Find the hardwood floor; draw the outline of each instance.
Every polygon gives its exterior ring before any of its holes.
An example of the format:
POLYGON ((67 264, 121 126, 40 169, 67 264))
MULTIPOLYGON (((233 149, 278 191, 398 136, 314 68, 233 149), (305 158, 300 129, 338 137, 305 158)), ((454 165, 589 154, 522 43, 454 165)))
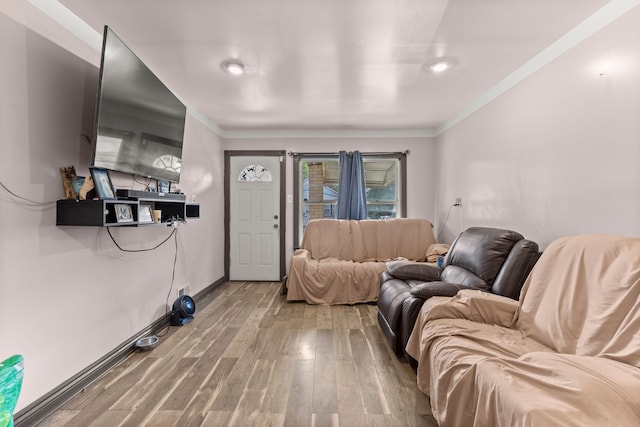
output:
POLYGON ((324 306, 290 303, 280 293, 280 283, 252 282, 228 282, 216 289, 210 303, 197 309, 195 320, 182 327, 172 327, 156 349, 148 352, 137 352, 68 402, 39 425, 48 427, 65 426, 394 426, 438 426, 430 413, 428 398, 417 389, 415 375, 408 365, 398 361, 386 344, 376 320, 376 305, 324 306))

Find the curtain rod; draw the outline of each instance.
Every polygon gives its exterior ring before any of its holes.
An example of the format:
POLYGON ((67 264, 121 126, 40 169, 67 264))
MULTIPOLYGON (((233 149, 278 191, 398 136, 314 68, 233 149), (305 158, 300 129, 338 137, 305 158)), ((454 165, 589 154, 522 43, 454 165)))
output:
MULTIPOLYGON (((303 155, 306 156, 336 156, 340 154, 337 152, 292 152, 290 151, 286 153, 290 157, 303 155)), ((412 152, 408 149, 402 152, 363 152, 362 154, 366 156, 385 155, 408 155, 412 152)))

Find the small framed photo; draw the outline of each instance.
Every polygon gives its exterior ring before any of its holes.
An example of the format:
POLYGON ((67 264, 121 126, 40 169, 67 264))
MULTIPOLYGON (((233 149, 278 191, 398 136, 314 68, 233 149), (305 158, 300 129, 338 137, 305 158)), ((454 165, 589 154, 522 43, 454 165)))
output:
POLYGON ((73 182, 73 188, 76 193, 76 194, 80 194, 80 190, 82 187, 85 181, 85 177, 83 176, 76 176, 76 177, 73 182))
POLYGON ((157 185, 158 193, 169 193, 170 189, 170 183, 169 181, 157 180, 157 185))
POLYGON ((119 223, 126 223, 134 221, 132 211, 131 204, 114 204, 114 206, 116 217, 116 221, 119 223))
POLYGON ((117 199, 115 191, 113 186, 107 169, 97 168, 90 168, 91 175, 94 183, 95 188, 98 198, 102 200, 117 199))
POLYGON ((141 224, 147 224, 152 223, 154 222, 152 216, 152 210, 150 205, 141 205, 139 206, 138 217, 138 222, 141 224))

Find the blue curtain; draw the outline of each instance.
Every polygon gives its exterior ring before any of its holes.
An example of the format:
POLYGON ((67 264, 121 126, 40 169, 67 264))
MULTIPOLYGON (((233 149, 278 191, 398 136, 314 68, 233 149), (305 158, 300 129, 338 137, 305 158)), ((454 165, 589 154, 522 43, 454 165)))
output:
POLYGON ((337 203, 337 219, 354 219, 358 220, 367 218, 366 197, 366 193, 362 155, 358 150, 351 153, 344 151, 339 151, 339 177, 337 203))

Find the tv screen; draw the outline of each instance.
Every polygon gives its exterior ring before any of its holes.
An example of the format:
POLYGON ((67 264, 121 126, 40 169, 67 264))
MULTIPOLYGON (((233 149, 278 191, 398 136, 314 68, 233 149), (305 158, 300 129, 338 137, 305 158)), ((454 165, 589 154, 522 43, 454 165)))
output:
POLYGON ((177 183, 180 179, 180 175, 186 107, 116 35, 109 27, 105 25, 102 52, 101 63, 93 141, 93 166, 120 172, 177 183))

